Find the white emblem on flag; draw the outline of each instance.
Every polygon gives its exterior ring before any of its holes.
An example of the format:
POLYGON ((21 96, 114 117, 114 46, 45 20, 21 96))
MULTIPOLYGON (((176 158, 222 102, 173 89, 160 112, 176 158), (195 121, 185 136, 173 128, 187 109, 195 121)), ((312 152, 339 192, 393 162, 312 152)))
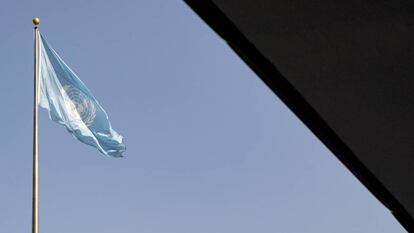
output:
POLYGON ((66 101, 66 105, 69 111, 70 110, 73 114, 74 115, 78 115, 82 121, 86 126, 90 126, 93 122, 96 116, 96 109, 95 105, 91 99, 83 94, 80 90, 69 85, 65 85, 63 88, 70 100, 71 101, 66 101))

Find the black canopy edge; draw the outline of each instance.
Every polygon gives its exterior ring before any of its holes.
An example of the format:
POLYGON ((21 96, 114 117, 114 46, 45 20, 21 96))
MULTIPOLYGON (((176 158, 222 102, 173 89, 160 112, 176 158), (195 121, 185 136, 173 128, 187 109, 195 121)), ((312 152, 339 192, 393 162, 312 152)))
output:
POLYGON ((277 69, 274 65, 261 54, 255 47, 238 29, 224 13, 210 0, 184 0, 215 32, 219 34, 240 57, 247 63, 250 68, 256 72, 261 79, 294 113, 336 156, 380 202, 387 207, 407 231, 414 233, 414 219, 403 206, 367 168, 355 155, 350 149, 327 124, 306 100, 289 82, 277 69))

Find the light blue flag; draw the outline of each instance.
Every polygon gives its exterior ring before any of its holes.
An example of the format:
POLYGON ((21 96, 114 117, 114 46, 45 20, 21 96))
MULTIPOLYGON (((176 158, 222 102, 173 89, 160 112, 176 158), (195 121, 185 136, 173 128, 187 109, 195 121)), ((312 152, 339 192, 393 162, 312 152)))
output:
POLYGON ((112 129, 106 113, 89 90, 73 71, 69 68, 48 43, 42 35, 39 38, 40 59, 39 64, 40 68, 39 83, 39 105, 48 110, 50 118, 54 121, 65 126, 68 131, 76 138, 82 142, 97 148, 103 154, 115 157, 121 157, 126 148, 123 142, 123 137, 112 129))

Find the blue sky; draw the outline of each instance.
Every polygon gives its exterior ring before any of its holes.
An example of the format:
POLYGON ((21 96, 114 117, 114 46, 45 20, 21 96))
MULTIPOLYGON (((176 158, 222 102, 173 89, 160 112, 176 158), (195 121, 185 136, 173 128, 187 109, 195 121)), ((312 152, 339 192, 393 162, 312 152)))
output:
POLYGON ((172 233, 267 232, 294 233, 405 232, 388 210, 379 203, 327 149, 256 76, 225 43, 182 1, 79 1, 39 1, 4 0, 0 9, 2 20, 0 68, 2 85, 0 100, 3 111, 0 118, 3 123, 0 139, 2 147, 0 159, 0 232, 30 232, 31 214, 33 36, 32 16, 41 17, 40 30, 59 54, 92 91, 108 113, 114 129, 125 137, 127 147, 126 158, 114 159, 103 156, 96 150, 75 140, 64 128, 49 120, 45 111, 40 109, 40 227, 42 233, 114 233, 172 233))

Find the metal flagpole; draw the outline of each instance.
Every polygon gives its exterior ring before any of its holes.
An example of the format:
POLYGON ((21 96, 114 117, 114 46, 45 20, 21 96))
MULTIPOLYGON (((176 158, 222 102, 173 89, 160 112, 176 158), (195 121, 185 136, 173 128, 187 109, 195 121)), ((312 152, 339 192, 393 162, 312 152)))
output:
POLYGON ((33 126, 33 189, 32 198, 33 196, 32 205, 32 233, 39 233, 38 215, 39 211, 38 210, 38 100, 39 96, 38 92, 39 86, 39 31, 38 26, 40 22, 39 18, 33 18, 34 30, 34 46, 35 50, 34 55, 34 103, 33 126))

